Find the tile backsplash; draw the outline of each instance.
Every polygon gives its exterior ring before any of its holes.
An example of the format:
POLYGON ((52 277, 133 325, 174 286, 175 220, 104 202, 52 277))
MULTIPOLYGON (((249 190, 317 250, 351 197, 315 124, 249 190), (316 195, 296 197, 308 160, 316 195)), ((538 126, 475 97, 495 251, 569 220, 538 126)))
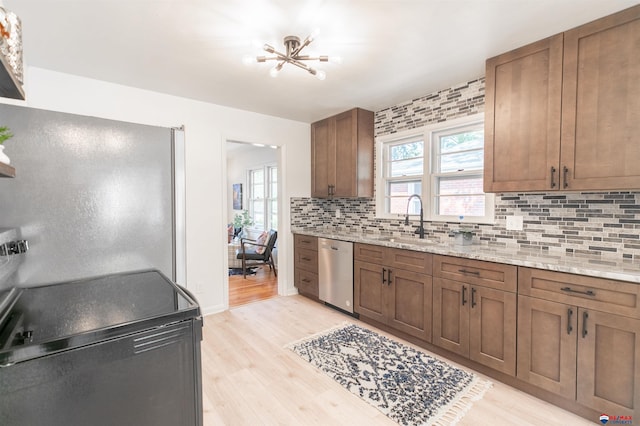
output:
MULTIPOLYGON (((623 192, 545 193, 529 194, 515 193, 495 194, 495 224, 465 224, 465 227, 473 227, 478 241, 485 245, 552 253, 563 253, 599 255, 605 258, 625 259, 640 262, 640 190, 623 192), (523 216, 524 227, 522 231, 506 230, 506 216, 523 216)), ((484 111, 484 77, 461 85, 378 111, 375 115, 375 137, 389 134, 484 111)), ((353 199, 339 198, 335 199, 291 198, 291 228, 335 229, 354 232, 391 233, 410 236, 415 228, 415 222, 406 227, 401 217, 396 220, 376 218, 375 199, 363 198, 353 199), (340 218, 335 217, 336 208, 341 210, 340 218)), ((425 222, 428 238, 448 241, 451 232, 460 228, 460 223, 436 222, 425 222)))

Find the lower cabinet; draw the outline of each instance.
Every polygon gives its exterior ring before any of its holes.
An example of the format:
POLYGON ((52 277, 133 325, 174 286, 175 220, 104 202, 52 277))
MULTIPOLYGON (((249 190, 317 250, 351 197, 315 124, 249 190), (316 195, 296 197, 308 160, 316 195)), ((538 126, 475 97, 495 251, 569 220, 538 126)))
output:
POLYGON ((598 411, 624 416, 633 416, 640 406, 640 319, 633 313, 638 310, 638 285, 526 268, 520 268, 521 294, 518 299, 518 378, 598 411), (624 302, 624 307, 612 301, 619 302, 624 302), (619 315, 620 310, 630 315, 619 315))
POLYGON ((294 237, 294 284, 300 294, 316 299, 319 297, 318 274, 318 260, 317 237, 295 234, 294 237))
POLYGON ((426 271, 431 271, 431 254, 360 244, 356 244, 355 250, 354 275, 354 310, 360 315, 389 326, 430 343, 431 336, 432 276, 425 273, 399 268, 399 264, 411 265, 404 267, 426 271), (384 263, 374 263, 361 260, 366 252, 375 252, 384 263))
POLYGON ((463 356, 501 372, 515 376, 516 372, 516 321, 517 317, 516 276, 516 268, 506 265, 440 256, 434 256, 433 303, 433 344, 463 356), (442 276, 454 276, 458 274, 457 280, 442 278, 442 276), (504 290, 487 286, 506 288, 504 290))

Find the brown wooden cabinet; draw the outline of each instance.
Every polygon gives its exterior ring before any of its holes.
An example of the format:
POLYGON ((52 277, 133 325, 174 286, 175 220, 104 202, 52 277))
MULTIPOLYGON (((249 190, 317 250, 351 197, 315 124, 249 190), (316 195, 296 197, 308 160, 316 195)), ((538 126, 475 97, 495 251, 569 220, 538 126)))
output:
POLYGON ((640 321, 639 313, 640 290, 637 285, 609 280, 527 268, 519 268, 518 329, 518 378, 599 411, 633 416, 640 404, 640 363, 640 321))
POLYGON ((640 105, 637 101, 640 94, 640 9, 639 5, 568 31, 487 60, 486 68, 485 141, 484 190, 488 192, 569 190, 607 190, 640 188, 640 147, 634 136, 640 133, 640 105))
POLYGON ((373 197, 373 159, 374 143, 373 112, 357 108, 311 124, 311 176, 312 184, 311 193, 312 197, 373 197))
POLYGON ((354 309, 359 315, 390 326, 398 330, 426 341, 431 342, 431 322, 432 288, 431 265, 432 255, 425 253, 364 244, 354 244, 354 309))
POLYGON ((318 257, 317 238, 312 236, 294 234, 294 284, 298 289, 299 293, 317 299, 319 295, 318 276, 318 257))
POLYGON ((444 256, 434 256, 433 281, 433 344, 461 355, 506 374, 516 375, 516 280, 517 270, 515 266, 444 256))

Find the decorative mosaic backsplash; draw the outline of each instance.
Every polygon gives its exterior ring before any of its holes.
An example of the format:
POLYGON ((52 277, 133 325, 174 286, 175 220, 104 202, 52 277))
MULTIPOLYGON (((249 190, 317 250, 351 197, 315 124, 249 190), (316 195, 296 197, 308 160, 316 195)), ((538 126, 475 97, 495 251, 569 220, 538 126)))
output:
MULTIPOLYGON (((511 247, 546 253, 566 253, 600 255, 604 258, 629 259, 640 262, 640 191, 621 192, 558 193, 522 194, 496 194, 495 224, 464 224, 465 228, 473 227, 478 241, 489 246, 511 247), (523 216, 524 227, 523 231, 506 231, 506 217, 513 215, 523 216)), ((382 110, 375 113, 375 136, 389 134, 484 111, 484 77, 464 84, 382 110)), ((411 235, 416 225, 405 226, 402 218, 395 220, 375 218, 375 199, 335 199, 291 198, 291 228, 335 229, 354 232, 391 233, 398 235, 411 235), (335 217, 336 209, 340 209, 340 218, 335 217)), ((460 224, 443 222, 425 222, 428 238, 448 241, 452 232, 460 228, 460 224)))

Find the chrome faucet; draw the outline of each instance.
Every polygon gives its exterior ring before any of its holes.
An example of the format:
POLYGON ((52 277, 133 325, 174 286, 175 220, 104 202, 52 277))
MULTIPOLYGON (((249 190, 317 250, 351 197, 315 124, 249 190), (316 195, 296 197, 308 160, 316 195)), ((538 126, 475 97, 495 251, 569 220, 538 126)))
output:
POLYGON ((424 239, 425 235, 424 223, 423 214, 423 205, 421 197, 416 194, 412 194, 408 199, 405 220, 405 225, 409 225, 409 206, 411 201, 414 197, 418 199, 420 203, 420 226, 416 229, 414 233, 419 235, 419 239, 424 239))

